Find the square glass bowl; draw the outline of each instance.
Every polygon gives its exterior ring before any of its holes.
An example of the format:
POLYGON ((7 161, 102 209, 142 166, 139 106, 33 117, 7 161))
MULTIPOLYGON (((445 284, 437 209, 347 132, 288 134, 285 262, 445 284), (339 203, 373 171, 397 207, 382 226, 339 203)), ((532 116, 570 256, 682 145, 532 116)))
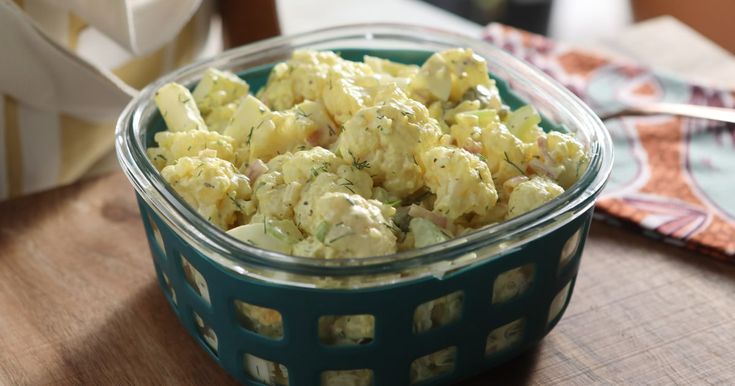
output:
POLYGON ((595 200, 607 180, 613 160, 610 136, 596 115, 571 93, 531 66, 480 40, 420 27, 390 24, 365 24, 326 29, 298 35, 276 38, 244 46, 173 72, 145 88, 127 107, 119 119, 116 132, 116 151, 123 169, 135 189, 159 282, 179 320, 210 356, 234 377, 248 385, 435 385, 452 383, 500 364, 541 340, 560 319, 571 295, 595 200), (250 83, 252 93, 264 85, 271 67, 277 62, 287 60, 295 49, 335 50, 347 59, 360 60, 367 54, 405 63, 420 64, 433 53, 455 47, 469 47, 488 62, 488 71, 497 81, 503 100, 513 108, 529 102, 544 116, 543 129, 569 131, 583 143, 590 157, 590 165, 579 181, 556 199, 524 215, 436 245, 386 256, 326 260, 289 256, 256 248, 230 237, 198 215, 164 181, 145 154, 155 132, 166 129, 153 101, 153 93, 163 84, 174 81, 193 87, 208 66, 235 72, 250 83))

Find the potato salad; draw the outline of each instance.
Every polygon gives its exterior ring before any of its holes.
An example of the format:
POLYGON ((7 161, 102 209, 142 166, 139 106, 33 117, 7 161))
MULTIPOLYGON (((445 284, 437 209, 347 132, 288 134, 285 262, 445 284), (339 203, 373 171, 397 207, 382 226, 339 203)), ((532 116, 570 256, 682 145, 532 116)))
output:
POLYGON ((587 169, 588 157, 582 144, 569 134, 541 130, 539 114, 529 105, 513 111, 503 104, 493 80, 488 75, 487 63, 468 49, 453 49, 433 54, 422 66, 407 65, 365 55, 364 62, 347 61, 334 52, 295 51, 291 59, 273 67, 266 85, 253 95, 248 84, 232 73, 209 69, 193 91, 174 83, 162 86, 154 97, 168 129, 154 135, 157 146, 148 149, 149 157, 167 182, 202 216, 234 237, 254 246, 293 255, 326 259, 355 258, 383 255, 434 244, 526 213, 561 194, 587 169))
MULTIPOLYGON (((203 217, 232 236, 252 246, 291 255, 323 259, 359 258, 384 255, 432 245, 524 214, 559 196, 587 169, 588 157, 584 147, 573 135, 540 129, 541 116, 529 105, 513 110, 503 103, 484 59, 467 49, 456 48, 434 54, 420 67, 368 56, 361 62, 345 60, 336 52, 296 51, 289 60, 274 66, 264 87, 254 93, 246 82, 234 74, 209 68, 193 91, 172 82, 157 90, 154 98, 168 129, 155 134, 156 146, 148 149, 149 158, 172 188, 203 217)), ((374 322, 371 315, 335 316, 320 321, 319 334, 325 344, 350 345, 370 343, 374 334, 374 322)), ((457 320, 463 296, 458 293, 423 303, 414 314, 414 332, 420 333, 457 320)), ((283 324, 277 311, 243 303, 236 308, 245 327, 268 337, 282 336, 283 324)), ((453 355, 441 353, 418 360, 412 368, 412 379, 420 380, 447 367, 453 355)), ((531 273, 520 272, 495 283, 500 302, 529 285, 531 273)), ((371 384, 372 373, 333 372, 321 384, 342 386, 371 384)), ((272 363, 251 358, 250 367, 264 368, 260 381, 279 385, 288 374, 272 363)))

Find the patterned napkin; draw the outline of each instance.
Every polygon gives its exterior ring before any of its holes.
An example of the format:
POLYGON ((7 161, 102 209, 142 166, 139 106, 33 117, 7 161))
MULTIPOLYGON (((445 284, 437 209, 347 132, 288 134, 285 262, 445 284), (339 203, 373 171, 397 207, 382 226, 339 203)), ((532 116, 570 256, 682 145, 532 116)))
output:
MULTIPOLYGON (((605 121, 614 143, 615 161, 611 178, 596 206, 596 215, 610 223, 635 229, 650 237, 707 254, 726 261, 735 262, 735 125, 706 120, 681 118, 665 115, 649 116, 626 116, 605 121)), ((735 91, 702 86, 656 72, 642 65, 553 42, 543 37, 498 24, 490 24, 483 33, 484 39, 536 66, 571 90, 599 114, 622 110, 623 104, 657 100, 735 108, 735 91)))

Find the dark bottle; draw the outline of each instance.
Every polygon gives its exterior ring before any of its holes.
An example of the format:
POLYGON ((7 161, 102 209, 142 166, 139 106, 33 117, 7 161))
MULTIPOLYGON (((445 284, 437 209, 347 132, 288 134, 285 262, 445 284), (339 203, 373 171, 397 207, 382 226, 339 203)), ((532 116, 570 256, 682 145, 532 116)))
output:
POLYGON ((423 0, 427 2, 482 25, 495 21, 540 34, 547 34, 553 0, 423 0))

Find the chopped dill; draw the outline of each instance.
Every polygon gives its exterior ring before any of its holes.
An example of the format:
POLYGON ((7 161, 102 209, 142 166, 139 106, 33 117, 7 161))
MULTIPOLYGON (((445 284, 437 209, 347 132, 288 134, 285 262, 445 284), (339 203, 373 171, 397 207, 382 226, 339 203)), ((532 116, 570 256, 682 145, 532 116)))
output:
POLYGON ((313 114, 307 114, 299 107, 297 107, 296 110, 298 116, 302 118, 307 118, 311 116, 313 114))
POLYGON ((400 199, 396 199, 398 200, 393 200, 385 202, 385 204, 390 206, 395 207, 401 204, 402 200, 400 199))
POLYGON ((328 241, 327 244, 331 244, 345 237, 347 237, 355 234, 354 233, 354 232, 349 231, 328 241))
POLYGON ((513 167, 522 175, 524 175, 525 174, 521 168, 510 160, 508 155, 507 152, 504 152, 504 161, 511 165, 513 167))
POLYGON ((325 162, 319 167, 312 167, 310 171, 313 177, 317 177, 320 173, 324 172, 328 172, 328 167, 329 169, 330 164, 329 162, 325 162))
POLYGON ((391 223, 382 223, 382 225, 386 226, 389 230, 395 233, 400 233, 401 231, 399 227, 391 219, 391 223))
POLYGON ((255 127, 251 126, 249 133, 247 137, 246 143, 249 145, 251 144, 252 135, 255 127))
POLYGON ((366 160, 362 161, 358 161, 358 160, 350 150, 348 150, 349 155, 352 157, 352 165, 355 169, 360 170, 367 168, 370 168, 370 163, 366 160))
POLYGON ((350 187, 355 185, 354 184, 354 183, 348 179, 346 178, 342 178, 346 181, 344 182, 339 184, 339 185, 344 187, 354 194, 357 193, 350 187))
POLYGON ((237 208, 238 210, 242 211, 243 209, 241 205, 235 197, 231 196, 228 195, 228 196, 233 203, 237 208))

